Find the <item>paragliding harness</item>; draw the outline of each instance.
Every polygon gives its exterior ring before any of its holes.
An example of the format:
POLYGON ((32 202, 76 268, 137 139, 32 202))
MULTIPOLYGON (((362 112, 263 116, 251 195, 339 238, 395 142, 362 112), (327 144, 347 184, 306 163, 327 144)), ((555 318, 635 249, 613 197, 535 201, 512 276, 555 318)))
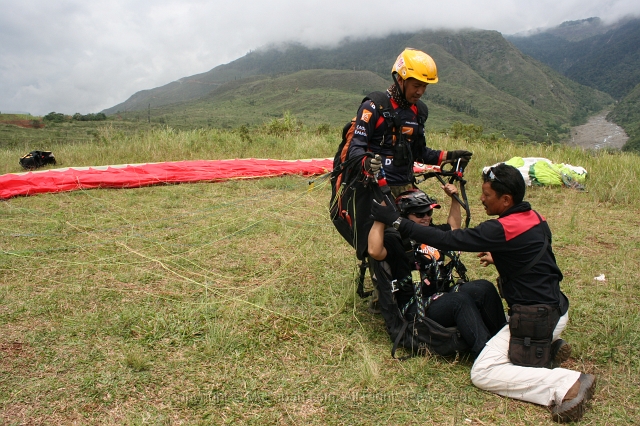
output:
POLYGON ((371 260, 373 276, 378 293, 378 306, 393 344, 390 354, 394 357, 399 346, 405 349, 411 354, 403 359, 426 352, 433 353, 444 356, 450 356, 460 352, 466 352, 469 348, 456 327, 445 327, 426 316, 430 303, 449 291, 457 292, 460 286, 468 280, 466 270, 457 253, 440 251, 424 245, 416 247, 415 242, 409 242, 407 255, 415 260, 416 267, 410 275, 399 280, 393 280, 388 264, 384 261, 371 260), (413 296, 403 306, 399 306, 395 294, 399 290, 406 292, 413 292, 413 296), (436 291, 428 297, 423 294, 424 285, 428 282, 436 291), (415 311, 412 319, 408 320, 406 314, 415 304, 415 311))
MULTIPOLYGON (((356 251, 356 256, 360 260, 358 286, 357 292, 361 298, 369 297, 371 291, 364 291, 364 281, 367 268, 367 244, 368 234, 373 222, 369 216, 371 202, 374 197, 380 200, 387 196, 380 191, 386 186, 386 182, 382 185, 376 184, 377 177, 371 175, 363 171, 362 164, 366 157, 373 157, 372 153, 368 152, 363 155, 347 159, 349 149, 356 127, 355 117, 343 127, 341 142, 334 157, 333 170, 330 175, 332 187, 332 193, 329 210, 332 223, 341 235, 356 251), (364 212, 361 217, 357 217, 357 212, 364 212)), ((411 149, 401 134, 402 127, 389 98, 385 92, 372 92, 364 98, 362 102, 371 100, 379 114, 385 120, 386 130, 394 133, 394 165, 413 164, 411 149)), ((418 112, 418 122, 423 125, 428 115, 428 110, 425 104, 419 100, 417 104, 418 112)), ((391 205, 395 204, 391 196, 391 205)), ((385 141, 384 135, 381 144, 385 141)))
POLYGON ((19 162, 22 167, 27 170, 33 170, 42 167, 46 165, 51 164, 55 165, 56 163, 55 157, 51 151, 32 151, 20 158, 19 162))
MULTIPOLYGON (((399 347, 406 349, 412 356, 426 351, 447 357, 461 352, 467 352, 469 348, 456 327, 444 327, 426 316, 430 303, 448 292, 457 292, 462 284, 468 281, 467 270, 460 258, 459 252, 438 250, 424 244, 418 245, 412 240, 404 241, 406 253, 416 266, 411 275, 394 281, 387 263, 371 260, 371 276, 378 294, 377 304, 386 324, 388 334, 393 342, 391 353, 393 358, 399 347), (395 294, 400 288, 406 293, 413 291, 413 296, 402 306, 398 305, 395 294), (406 314, 415 304, 415 314, 412 320, 407 320, 406 314), (427 283, 432 290, 431 296, 426 296, 423 291, 427 283)), ((459 181, 462 198, 454 196, 466 212, 465 228, 469 226, 470 214, 463 176, 463 171, 459 166, 454 170, 443 170, 436 166, 432 166, 427 170, 417 174, 422 176, 422 181, 435 176, 444 185, 444 177, 449 177, 449 182, 459 181)))

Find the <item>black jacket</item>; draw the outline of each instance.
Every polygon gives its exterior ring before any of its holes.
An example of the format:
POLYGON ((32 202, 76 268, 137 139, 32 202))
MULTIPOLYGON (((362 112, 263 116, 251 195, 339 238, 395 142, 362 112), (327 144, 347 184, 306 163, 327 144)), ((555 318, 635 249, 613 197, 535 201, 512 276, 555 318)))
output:
POLYGON ((561 291, 559 284, 563 277, 557 264, 550 243, 541 259, 526 272, 518 276, 513 276, 528 264, 542 249, 546 237, 543 228, 543 224, 528 202, 522 202, 502 214, 499 218, 486 221, 473 228, 460 229, 446 232, 433 228, 419 226, 408 220, 403 220, 400 229, 401 233, 418 241, 446 250, 460 250, 470 252, 488 251, 492 254, 496 268, 501 277, 508 279, 503 286, 503 295, 508 305, 519 304, 525 305, 544 304, 560 306, 562 314, 566 314, 569 304, 567 298, 561 291))
MULTIPOLYGON (((353 158, 368 152, 379 154, 383 157, 383 164, 388 184, 394 186, 405 185, 413 182, 413 163, 403 167, 395 167, 392 162, 393 152, 393 132, 387 130, 387 125, 384 119, 372 105, 372 101, 368 100, 362 103, 356 117, 356 126, 348 153, 348 158, 353 158)), ((415 105, 407 109, 400 109, 392 98, 391 102, 395 112, 402 121, 402 133, 410 144, 414 161, 421 162, 425 164, 440 165, 444 151, 434 150, 427 147, 425 138, 424 125, 418 123, 418 110, 415 105)))

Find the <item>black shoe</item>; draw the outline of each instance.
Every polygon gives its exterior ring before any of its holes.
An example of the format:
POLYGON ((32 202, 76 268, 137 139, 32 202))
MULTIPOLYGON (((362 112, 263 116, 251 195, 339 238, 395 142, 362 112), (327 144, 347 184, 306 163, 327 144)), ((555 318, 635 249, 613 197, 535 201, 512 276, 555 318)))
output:
POLYGON ((379 300, 379 296, 378 293, 377 288, 374 288, 371 295, 369 297, 368 312, 374 315, 377 315, 381 313, 378 300, 379 300))
POLYGON ((579 384, 579 389, 576 396, 571 399, 565 400, 559 405, 554 406, 552 410, 552 416, 553 420, 560 423, 563 422, 571 422, 580 420, 584 414, 586 402, 592 397, 595 390, 596 382, 596 378, 594 375, 581 373, 578 380, 579 384))
POLYGON ((564 362, 568 360, 571 355, 572 350, 571 345, 562 339, 558 339, 552 343, 551 348, 551 363, 550 368, 555 368, 559 367, 564 362))

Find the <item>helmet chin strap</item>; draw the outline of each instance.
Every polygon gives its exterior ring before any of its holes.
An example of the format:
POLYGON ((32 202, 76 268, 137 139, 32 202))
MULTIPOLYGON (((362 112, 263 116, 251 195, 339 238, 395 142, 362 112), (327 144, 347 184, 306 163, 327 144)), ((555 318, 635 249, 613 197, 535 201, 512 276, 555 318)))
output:
POLYGON ((396 86, 402 94, 403 98, 408 102, 405 91, 404 84, 401 89, 401 87, 398 82, 397 77, 397 73, 393 72, 395 73, 392 73, 392 77, 396 86))

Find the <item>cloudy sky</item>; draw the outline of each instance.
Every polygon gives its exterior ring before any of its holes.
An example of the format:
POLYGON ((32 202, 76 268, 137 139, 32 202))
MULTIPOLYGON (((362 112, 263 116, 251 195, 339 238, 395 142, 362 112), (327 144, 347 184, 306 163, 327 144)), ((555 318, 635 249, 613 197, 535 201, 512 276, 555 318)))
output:
POLYGON ((311 46, 328 46, 347 36, 357 37, 409 30, 473 27, 511 34, 537 28, 555 26, 565 21, 598 16, 609 23, 629 14, 640 16, 640 2, 636 0, 447 0, 429 2, 408 0, 395 3, 385 0, 354 1, 350 0, 246 0, 224 1, 190 0, 159 0, 147 2, 130 0, 0 0, 0 112, 17 111, 40 115, 54 111, 68 114, 97 112, 122 102, 137 91, 157 87, 186 76, 208 71, 218 65, 230 62, 265 44, 292 41, 298 41, 311 46))

